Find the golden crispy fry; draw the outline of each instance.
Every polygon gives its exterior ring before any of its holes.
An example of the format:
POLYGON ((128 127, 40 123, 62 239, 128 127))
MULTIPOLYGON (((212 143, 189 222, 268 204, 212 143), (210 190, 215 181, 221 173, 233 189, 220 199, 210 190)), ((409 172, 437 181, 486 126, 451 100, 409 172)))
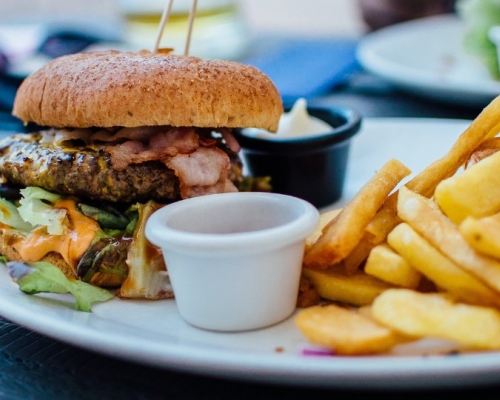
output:
POLYGON ((385 241, 388 234, 400 221, 397 215, 397 198, 398 192, 393 192, 386 200, 374 217, 368 224, 366 228, 366 238, 374 245, 382 243, 385 241))
POLYGON ((315 287, 322 298, 333 301, 336 301, 356 306, 368 305, 382 292, 394 286, 359 271, 349 275, 345 273, 342 269, 335 270, 331 269, 327 270, 318 270, 303 268, 303 274, 315 287))
MULTIPOLYGON (((373 246, 364 236, 358 244, 341 263, 348 274, 352 273, 357 270, 360 265, 365 261, 373 246)), ((313 233, 311 233, 306 239, 305 248, 306 252, 318 239, 321 235, 323 229, 342 209, 335 209, 324 213, 320 214, 320 220, 318 226, 313 233)))
POLYGON ((500 259, 500 213, 478 219, 471 217, 466 218, 459 226, 459 231, 467 242, 477 251, 481 253, 495 258, 500 259))
POLYGON ((443 211, 454 223, 458 224, 468 216, 480 218, 500 211, 500 152, 497 152, 468 168, 461 173, 444 180, 437 185, 434 195, 435 200, 443 211))
POLYGON ((388 243, 412 265, 416 269, 433 282, 441 289, 448 292, 464 302, 477 305, 500 307, 500 294, 489 287, 468 272, 458 266, 428 242, 406 223, 400 223, 388 236, 388 243))
POLYGON ((419 284, 421 276, 419 272, 409 264, 407 260, 395 252, 391 247, 386 244, 381 244, 372 249, 366 262, 364 270, 366 274, 373 276, 381 280, 397 286, 413 289, 417 288, 419 284))
POLYGON ((406 222, 410 225, 421 235, 444 254, 462 268, 475 276, 489 286, 500 293, 500 262, 484 256, 474 250, 465 240, 461 235, 457 226, 450 221, 438 208, 434 202, 403 187, 399 190, 398 210, 398 214, 402 220, 406 222))
POLYGON ((396 332, 391 329, 379 324, 368 316, 351 309, 348 309, 333 305, 311 307, 300 312, 294 320, 299 329, 309 341, 315 344, 328 347, 334 350, 336 354, 347 355, 373 354, 387 351, 395 345, 409 341, 409 337, 396 332))
POLYGON ((373 320, 373 319, 371 315, 371 305, 372 304, 368 305, 357 307, 357 312, 360 314, 364 315, 369 318, 373 320))
POLYGON ((342 262, 343 267, 347 274, 353 274, 365 261, 370 253, 371 249, 375 246, 365 237, 368 235, 364 235, 356 246, 348 255, 342 262))
POLYGON ((317 228, 306 238, 305 245, 306 252, 318 239, 321 235, 323 229, 326 225, 331 222, 342 209, 335 209, 320 214, 319 221, 317 228))
POLYGON ((432 163, 421 172, 408 182, 407 187, 411 190, 423 196, 428 197, 432 196, 438 183, 447 178, 453 176, 460 167, 464 165, 474 150, 486 139, 495 136, 500 130, 500 121, 498 117, 500 114, 500 95, 486 106, 480 114, 475 118, 464 132, 459 137, 445 156, 432 163))
POLYGON ((435 337, 454 341, 470 349, 485 350, 500 349, 500 312, 493 308, 468 305, 454 302, 440 294, 421 293, 407 289, 390 289, 381 294, 374 302, 371 309, 373 318, 382 324, 407 335, 421 337, 435 337))
MULTIPOLYGON (((491 101, 458 138, 446 155, 431 164, 409 181, 405 186, 417 193, 426 197, 431 197, 433 194, 437 185, 444 179, 453 176, 460 167, 464 165, 472 153, 485 139, 494 137, 500 130, 500 120, 497 115, 500 115, 500 95, 492 101, 491 101)), ((396 211, 397 196, 399 192, 395 192, 389 197, 367 228, 367 232, 371 233, 375 239, 373 243, 378 244, 384 241, 387 235, 398 223, 396 211)))
POLYGON ((466 168, 497 152, 500 150, 500 137, 494 137, 485 140, 474 150, 465 164, 465 168, 466 168))
POLYGON ((388 195, 406 175, 412 172, 400 162, 396 160, 389 160, 375 175, 354 197, 331 222, 326 225, 317 241, 305 252, 304 263, 305 267, 322 269, 339 262, 346 257, 357 244, 363 236, 366 225, 373 217, 388 195))
POLYGON ((497 96, 460 136, 446 155, 430 165, 398 190, 393 190, 408 173, 399 162, 392 160, 370 180, 342 211, 327 223, 323 221, 317 231, 307 239, 303 274, 314 286, 322 298, 359 307, 358 312, 334 306, 308 308, 297 316, 296 325, 311 342, 333 348, 340 354, 366 354, 382 352, 412 337, 436 337, 454 341, 463 347, 480 350, 500 348, 500 299, 500 240, 494 240, 500 236, 500 176, 495 173, 500 168, 500 140, 487 140, 500 132, 500 96, 497 96), (467 169, 460 176, 455 173, 467 163, 467 169), (445 213, 457 222, 464 221, 459 228, 445 213), (386 325, 387 331, 373 321, 386 325), (439 203, 429 200, 434 195, 439 203), (469 215, 483 218, 473 220, 469 215), (396 285, 408 287, 395 289, 396 285), (395 331, 404 336, 394 336, 395 331), (364 271, 358 268, 364 264, 364 271))

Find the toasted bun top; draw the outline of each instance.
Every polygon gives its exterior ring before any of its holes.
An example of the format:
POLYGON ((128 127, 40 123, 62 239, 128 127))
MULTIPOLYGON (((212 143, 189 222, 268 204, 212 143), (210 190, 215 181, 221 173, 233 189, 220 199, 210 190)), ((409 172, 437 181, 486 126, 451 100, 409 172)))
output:
POLYGON ((25 79, 17 93, 12 114, 26 122, 33 122, 42 126, 86 128, 94 127, 161 125, 206 127, 254 127, 276 131, 283 109, 280 95, 270 79, 256 68, 236 62, 216 60, 203 60, 195 57, 170 54, 154 54, 148 51, 134 52, 105 51, 73 54, 55 59, 25 79))

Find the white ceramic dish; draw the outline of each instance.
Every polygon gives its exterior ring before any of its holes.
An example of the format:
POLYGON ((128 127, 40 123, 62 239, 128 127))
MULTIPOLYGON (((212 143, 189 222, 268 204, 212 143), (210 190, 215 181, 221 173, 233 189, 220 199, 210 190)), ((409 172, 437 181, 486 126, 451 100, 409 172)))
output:
POLYGON ((295 308, 306 238, 317 226, 319 215, 318 210, 311 204, 299 198, 273 193, 254 193, 243 192, 217 194, 192 198, 163 207, 152 214, 148 219, 144 233, 149 241, 161 248, 168 270, 180 315, 188 322, 197 327, 220 331, 238 331, 262 328, 284 320, 292 314, 295 308))
POLYGON ((479 60, 465 52, 462 43, 464 28, 463 24, 457 17, 449 15, 426 18, 394 25, 367 35, 359 45, 357 55, 359 61, 365 69, 387 80, 405 90, 437 101, 479 107, 484 107, 500 93, 500 83, 491 79, 485 67, 479 60))
MULTIPOLYGON (((117 299, 95 306, 92 314, 71 310, 72 301, 70 297, 30 296, 21 293, 11 281, 5 269, 0 269, 0 314, 6 318, 39 332, 99 352, 158 367, 187 371, 220 377, 295 385, 321 386, 326 387, 403 389, 434 387, 456 387, 497 382, 500 375, 500 352, 453 355, 428 355, 449 350, 449 344, 442 342, 424 341, 400 347, 391 355, 365 357, 305 357, 300 354, 305 341, 295 327, 292 318, 268 328, 249 332, 220 333, 197 329, 184 322, 177 311, 175 301, 126 301, 117 299)), ((416 172, 445 153, 467 125, 468 121, 421 119, 371 119, 367 118, 360 133, 353 139, 345 199, 333 206, 340 205, 353 195, 380 166, 391 157, 398 158, 416 172)))

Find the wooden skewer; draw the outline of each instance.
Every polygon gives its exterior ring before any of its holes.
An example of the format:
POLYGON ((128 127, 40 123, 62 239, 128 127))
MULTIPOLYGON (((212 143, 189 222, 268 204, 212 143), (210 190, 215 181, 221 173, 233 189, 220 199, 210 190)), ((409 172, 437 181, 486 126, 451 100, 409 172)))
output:
POLYGON ((166 6, 163 11, 162 16, 157 34, 156 42, 155 44, 154 51, 152 52, 157 53, 159 48, 159 47, 163 34, 166 23, 168 20, 171 14, 174 0, 170 0, 168 4, 166 6))
POLYGON ((197 0, 193 0, 192 7, 190 11, 189 19, 188 32, 185 49, 184 54, 184 55, 188 55, 189 51, 190 43, 191 42, 192 30, 194 19, 196 14, 197 6, 197 0))
MULTIPOLYGON (((165 26, 171 14, 174 0, 170 0, 164 9, 162 15, 159 27, 158 29, 156 41, 153 53, 157 53, 158 51, 163 34, 165 26)), ((184 55, 188 55, 189 51, 192 33, 192 30, 197 8, 197 0, 193 0, 193 3, 189 14, 188 31, 185 48, 184 55)))

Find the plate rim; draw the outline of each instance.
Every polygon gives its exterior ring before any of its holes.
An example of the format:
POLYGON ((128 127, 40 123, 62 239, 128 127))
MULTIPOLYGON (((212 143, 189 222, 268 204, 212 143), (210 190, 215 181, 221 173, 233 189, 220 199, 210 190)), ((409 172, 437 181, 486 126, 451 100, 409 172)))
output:
MULTIPOLYGON (((235 379, 257 382, 332 388, 380 388, 384 389, 454 387, 494 382, 500 372, 500 352, 493 352, 451 356, 374 356, 352 357, 304 357, 296 353, 262 352, 249 352, 242 355, 231 349, 224 351, 217 347, 205 349, 161 340, 149 342, 155 332, 145 332, 138 340, 139 347, 130 348, 130 332, 135 333, 140 327, 122 326, 125 335, 118 338, 107 332, 96 331, 95 325, 86 324, 86 320, 103 320, 103 324, 113 324, 99 316, 76 311, 54 304, 49 304, 49 309, 41 302, 20 292, 15 284, 5 279, 7 272, 3 268, 0 272, 0 315, 13 322, 66 343, 131 362, 135 362, 163 369, 171 369, 214 377, 235 379), (39 312, 40 308, 48 310, 56 308, 57 319, 39 312), (30 302, 36 305, 25 307, 30 302), (21 302, 12 301, 20 298, 21 302)), ((365 123, 375 122, 379 127, 392 121, 399 123, 450 124, 465 125, 464 120, 455 120, 424 118, 366 118, 365 123)))

